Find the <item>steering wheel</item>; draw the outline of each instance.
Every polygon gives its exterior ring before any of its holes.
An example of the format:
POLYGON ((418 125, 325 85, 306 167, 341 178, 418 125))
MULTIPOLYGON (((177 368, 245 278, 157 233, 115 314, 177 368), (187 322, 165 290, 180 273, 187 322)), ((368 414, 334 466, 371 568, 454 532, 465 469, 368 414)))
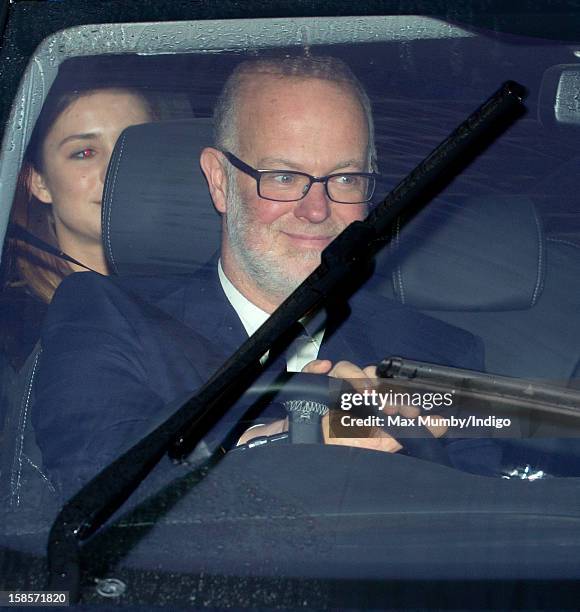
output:
MULTIPOLYGON (((285 406, 289 421, 289 433, 275 436, 266 436, 259 439, 258 443, 252 442, 241 445, 236 449, 252 448, 266 443, 289 442, 293 444, 304 444, 323 443, 321 423, 322 416, 327 412, 330 399, 330 378, 323 375, 296 373, 290 377, 267 384, 255 383, 244 394, 243 399, 245 403, 253 403, 266 397, 269 403, 275 402, 285 406)), ((423 436, 417 437, 406 437, 401 439, 402 428, 385 427, 384 429, 399 441, 404 447, 399 453, 420 459, 450 466, 450 461, 444 446, 438 438, 434 437, 427 427, 421 426, 423 436)))

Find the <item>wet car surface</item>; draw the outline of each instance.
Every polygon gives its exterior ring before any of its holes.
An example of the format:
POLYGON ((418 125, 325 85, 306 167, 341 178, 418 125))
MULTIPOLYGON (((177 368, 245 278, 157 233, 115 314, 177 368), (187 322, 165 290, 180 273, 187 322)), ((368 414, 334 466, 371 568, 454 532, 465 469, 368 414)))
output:
MULTIPOLYGON (((369 290, 475 334, 484 342, 487 372, 570 389, 578 376, 580 223, 575 200, 578 120, 570 109, 577 72, 575 46, 568 40, 500 32, 447 18, 403 16, 352 19, 196 22, 85 26, 58 35, 44 43, 26 74, 4 134, 2 200, 9 202, 27 135, 61 63, 91 61, 87 79, 108 69, 137 87, 154 91, 167 119, 208 124, 223 79, 240 60, 272 50, 328 54, 346 59, 368 89, 375 115, 380 172, 378 196, 382 197, 504 81, 512 78, 527 87, 526 114, 464 171, 380 256, 369 290)), ((560 444, 562 424, 535 418, 521 427, 518 441, 498 435, 505 461, 496 477, 477 476, 415 458, 350 448, 282 444, 229 453, 218 462, 200 470, 179 464, 157 492, 144 488, 112 522, 82 547, 82 602, 107 603, 331 607, 343 605, 374 607, 438 606, 440 602, 472 608, 561 607, 574 600, 579 568, 575 560, 579 462, 573 419, 563 425, 572 435, 560 444)), ((10 508, 5 522, 2 589, 33 590, 46 584, 46 560, 42 554, 59 502, 53 499, 40 509, 26 505, 25 494, 10 508)), ((119 275, 133 273, 138 265, 150 266, 155 274, 181 273, 205 262, 218 245, 218 220, 207 213, 210 199, 202 200, 186 231, 197 231, 196 249, 185 263, 179 248, 166 257, 172 224, 140 229, 150 250, 145 265, 118 237, 119 275), (162 238, 156 245, 147 230, 162 238)), ((3 478, 14 483, 13 445, 3 460, 3 478)), ((490 414, 499 414, 491 401, 490 414)))

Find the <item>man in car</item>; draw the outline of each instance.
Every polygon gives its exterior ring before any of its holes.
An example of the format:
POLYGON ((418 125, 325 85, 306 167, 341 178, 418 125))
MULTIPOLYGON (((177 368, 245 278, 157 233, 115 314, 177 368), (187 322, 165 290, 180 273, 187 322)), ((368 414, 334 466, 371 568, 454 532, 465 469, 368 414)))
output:
MULTIPOLYGON (((216 148, 205 148, 200 160, 215 207, 222 216, 221 254, 190 278, 117 280, 86 273, 68 278, 54 300, 42 335, 43 353, 38 374, 33 421, 47 471, 64 498, 69 497, 99 471, 169 416, 166 404, 201 385, 246 338, 251 335, 319 263, 321 251, 351 222, 364 218, 372 192, 375 157, 372 116, 366 92, 345 64, 332 58, 291 58, 244 63, 229 77, 216 108, 216 148)), ((264 355, 261 366, 265 373, 281 368, 351 379, 373 379, 375 362, 389 354, 471 368, 482 368, 481 344, 468 333, 378 298, 359 294, 348 312, 347 304, 334 304, 304 322, 305 338, 279 359, 264 355)), ((459 440, 450 455, 452 464, 482 472, 496 458, 495 449, 475 441, 466 449, 459 440)), ((402 445, 383 431, 369 446, 394 453, 402 445)))

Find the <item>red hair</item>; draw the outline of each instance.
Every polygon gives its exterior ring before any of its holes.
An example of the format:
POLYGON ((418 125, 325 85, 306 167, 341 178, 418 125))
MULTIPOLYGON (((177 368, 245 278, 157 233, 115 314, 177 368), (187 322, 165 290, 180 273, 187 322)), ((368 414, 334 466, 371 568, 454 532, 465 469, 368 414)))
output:
MULTIPOLYGON (((51 205, 41 202, 31 193, 30 186, 33 169, 42 175, 44 169, 43 150, 44 142, 51 128, 63 112, 74 102, 84 96, 106 89, 125 91, 143 100, 152 117, 156 117, 157 113, 148 99, 138 90, 117 85, 101 85, 80 90, 64 91, 57 87, 56 92, 52 90, 47 98, 36 123, 26 152, 18 179, 12 207, 10 221, 24 228, 34 235, 59 250, 51 205)), ((74 271, 67 262, 51 254, 20 240, 12 239, 8 247, 8 255, 12 274, 17 274, 19 280, 10 282, 11 286, 24 285, 35 295, 48 304, 51 300, 55 291, 63 279, 74 271)))

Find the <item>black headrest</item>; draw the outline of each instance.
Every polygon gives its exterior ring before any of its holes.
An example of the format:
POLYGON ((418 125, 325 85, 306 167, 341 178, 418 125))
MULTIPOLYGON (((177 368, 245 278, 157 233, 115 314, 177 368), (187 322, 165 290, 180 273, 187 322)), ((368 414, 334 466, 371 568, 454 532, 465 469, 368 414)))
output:
POLYGON ((534 205, 526 196, 494 196, 469 198, 459 203, 438 201, 430 205, 408 224, 400 223, 393 229, 393 238, 387 251, 379 256, 378 275, 379 290, 384 294, 406 304, 429 310, 512 310, 527 309, 534 305, 542 290, 546 257, 544 235, 534 205))
MULTIPOLYGON (((533 203, 525 197, 496 195, 467 199, 460 203, 437 201, 431 204, 410 223, 396 226, 391 244, 379 258, 375 283, 381 293, 407 304, 430 310, 504 310, 529 308, 535 303, 543 287, 545 256, 544 238, 533 203)), ((208 260, 220 245, 220 218, 212 204, 205 179, 199 165, 200 151, 213 143, 212 124, 208 118, 183 121, 146 124, 127 128, 119 138, 108 169, 103 200, 103 241, 106 255, 114 272, 122 274, 132 273, 157 274, 192 271, 208 260)))
POLYGON ((213 143, 213 127, 210 119, 189 120, 144 124, 127 128, 119 138, 109 164, 103 196, 102 221, 103 242, 105 253, 113 271, 119 274, 155 274, 188 272, 207 262, 219 247, 220 219, 212 204, 206 181, 199 165, 200 151, 213 143))

